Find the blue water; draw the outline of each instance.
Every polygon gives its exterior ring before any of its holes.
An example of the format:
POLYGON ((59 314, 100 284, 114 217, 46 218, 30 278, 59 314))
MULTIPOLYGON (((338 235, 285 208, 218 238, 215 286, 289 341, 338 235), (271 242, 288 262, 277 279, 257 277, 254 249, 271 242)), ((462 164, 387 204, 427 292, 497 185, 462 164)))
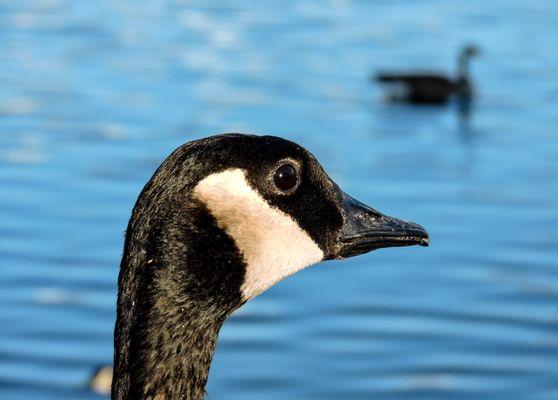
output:
POLYGON ((178 145, 195 138, 226 131, 269 133, 295 140, 311 150, 346 191, 383 212, 422 223, 431 233, 431 248, 384 249, 355 259, 318 265, 283 282, 240 309, 224 326, 208 383, 209 399, 558 399, 558 3, 553 1, 327 1, 116 1, 29 0, 0 2, 0 399, 97 399, 85 383, 96 365, 111 363, 116 282, 125 226, 137 194, 160 162, 178 145), (460 120, 454 107, 414 108, 384 103, 380 89, 367 79, 377 69, 420 67, 453 72, 457 50, 468 41, 481 46, 483 55, 472 66, 479 98, 467 123, 460 120))

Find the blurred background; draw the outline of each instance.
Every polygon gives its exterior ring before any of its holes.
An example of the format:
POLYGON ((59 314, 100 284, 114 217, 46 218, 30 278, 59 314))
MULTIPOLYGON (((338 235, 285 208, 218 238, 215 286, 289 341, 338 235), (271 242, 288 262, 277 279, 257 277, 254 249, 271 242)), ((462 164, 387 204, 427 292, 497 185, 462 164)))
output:
POLYGON ((330 174, 347 192, 385 213, 421 222, 431 233, 431 248, 384 249, 355 259, 316 266, 282 282, 241 309, 223 326, 208 385, 208 399, 558 399, 558 46, 558 3, 550 0, 470 1, 218 1, 117 1, 28 0, 0 1, 0 399, 103 399, 88 388, 88 378, 98 365, 111 364, 116 284, 125 228, 136 197, 159 163, 180 143, 212 134, 233 131, 275 134, 298 142, 314 153, 330 174), (461 120, 453 103, 443 107, 398 105, 384 102, 382 89, 368 78, 379 69, 432 69, 454 74, 458 52, 465 43, 475 43, 483 52, 471 65, 477 95, 468 121, 461 120))

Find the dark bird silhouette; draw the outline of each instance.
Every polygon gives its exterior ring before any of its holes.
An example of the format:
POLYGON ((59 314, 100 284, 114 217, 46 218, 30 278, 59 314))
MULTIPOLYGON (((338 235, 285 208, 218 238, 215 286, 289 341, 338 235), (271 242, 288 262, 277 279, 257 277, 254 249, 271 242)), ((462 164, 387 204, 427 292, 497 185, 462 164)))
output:
POLYGON ((469 67, 470 59, 480 53, 475 46, 469 45, 462 49, 458 58, 458 74, 455 80, 442 74, 426 72, 406 72, 400 73, 380 72, 374 77, 378 82, 388 84, 391 88, 390 99, 395 101, 420 104, 445 104, 454 95, 462 102, 470 102, 473 94, 473 86, 469 67))
POLYGON ((220 328, 225 320, 239 307, 284 278, 312 264, 327 260, 347 258, 385 247, 419 245, 428 246, 428 234, 420 225, 386 216, 346 195, 327 175, 314 157, 299 145, 277 137, 234 134, 226 134, 190 142, 176 149, 161 165, 139 195, 127 229, 119 274, 112 399, 199 400, 204 399, 206 383, 220 328))

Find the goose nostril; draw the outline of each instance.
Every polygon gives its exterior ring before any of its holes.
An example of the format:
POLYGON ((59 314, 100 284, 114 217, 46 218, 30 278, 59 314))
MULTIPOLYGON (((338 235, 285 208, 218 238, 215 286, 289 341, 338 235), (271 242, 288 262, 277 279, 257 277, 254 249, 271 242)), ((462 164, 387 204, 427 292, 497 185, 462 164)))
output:
POLYGON ((365 211, 366 216, 371 217, 376 219, 380 219, 380 220, 384 218, 384 215, 377 211, 373 209, 368 207, 365 211))

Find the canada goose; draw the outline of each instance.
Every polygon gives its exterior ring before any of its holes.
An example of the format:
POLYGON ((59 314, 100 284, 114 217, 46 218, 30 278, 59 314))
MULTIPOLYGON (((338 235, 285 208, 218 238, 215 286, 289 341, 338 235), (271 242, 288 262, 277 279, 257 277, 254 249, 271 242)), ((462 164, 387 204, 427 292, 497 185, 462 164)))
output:
POLYGON ((276 137, 235 134, 225 134, 190 142, 176 149, 160 166, 142 191, 133 210, 127 230, 119 276, 112 399, 202 399, 220 327, 232 312, 285 277, 320 261, 352 257, 382 247, 417 245, 428 246, 428 234, 420 225, 385 216, 346 195, 326 174, 316 159, 298 144, 276 137))
POLYGON ((469 63, 471 58, 479 53, 478 49, 474 46, 469 45, 464 47, 460 53, 458 59, 458 75, 456 80, 439 73, 418 72, 396 73, 384 72, 378 73, 375 78, 378 82, 390 84, 393 88, 391 99, 403 102, 429 104, 444 104, 449 100, 452 95, 456 95, 459 100, 467 101, 472 98, 473 91, 469 68, 469 63))

